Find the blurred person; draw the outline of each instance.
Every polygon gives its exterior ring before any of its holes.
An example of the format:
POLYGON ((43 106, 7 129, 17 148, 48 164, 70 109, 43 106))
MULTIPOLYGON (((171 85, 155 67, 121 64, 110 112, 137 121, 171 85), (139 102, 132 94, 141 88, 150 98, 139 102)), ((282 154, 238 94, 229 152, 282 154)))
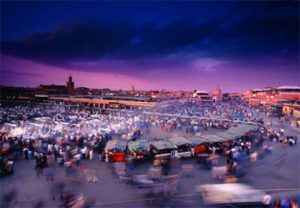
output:
POLYGON ((235 161, 233 161, 232 166, 232 174, 236 175, 234 174, 236 174, 237 166, 237 162, 235 161))
POLYGON ((36 166, 35 164, 36 176, 38 177, 43 174, 43 168, 41 159, 40 155, 37 154, 36 157, 36 166))
POLYGON ((23 152, 24 152, 25 161, 26 160, 30 159, 29 158, 28 153, 29 155, 28 150, 29 152, 28 148, 24 148, 23 152))
POLYGON ((62 206, 62 207, 67 208, 69 204, 74 198, 75 194, 66 192, 63 192, 61 196, 62 206))
POLYGON ((38 201, 34 203, 33 208, 43 208, 44 206, 44 200, 43 199, 39 199, 38 201))
POLYGON ((54 179, 55 173, 55 169, 52 167, 48 167, 44 169, 45 176, 47 181, 51 180, 52 182, 54 179))
MULTIPOLYGON (((4 208, 9 207, 15 202, 16 202, 18 193, 17 191, 18 190, 14 188, 9 191, 5 193, 0 194, 2 195, 2 201, 1 199, 4 208)), ((4 193, 3 189, 1 192, 3 191, 4 193)))
POLYGON ((93 160, 93 149, 90 149, 89 152, 89 159, 92 160, 93 160))
POLYGON ((285 148, 287 146, 288 142, 288 138, 286 136, 283 141, 285 148))
POLYGON ((47 158, 48 160, 46 153, 43 153, 42 158, 41 162, 42 160, 42 166, 43 168, 48 167, 48 165, 47 158))
POLYGON ((61 200, 63 196, 62 196, 64 191, 65 185, 63 182, 56 182, 55 184, 54 182, 50 188, 50 196, 53 201, 56 200, 56 196, 60 196, 59 197, 61 200))
POLYGON ((214 154, 210 154, 210 158, 212 165, 213 166, 217 166, 218 164, 218 160, 219 156, 213 153, 214 154))
POLYGON ((33 151, 29 149, 28 152, 28 159, 31 160, 32 155, 33 151))
POLYGON ((53 148, 53 150, 54 160, 57 161, 58 153, 56 148, 53 148))
POLYGON ((169 171, 170 165, 168 160, 163 160, 162 165, 161 163, 163 175, 168 175, 169 171))
POLYGON ((296 200, 290 200, 291 204, 291 208, 298 208, 298 204, 296 200))
POLYGON ((259 153, 255 152, 251 154, 250 157, 250 163, 255 163, 257 159, 258 155, 258 154, 259 153))
POLYGON ((285 196, 284 197, 280 199, 280 208, 290 208, 291 204, 289 199, 285 196))
POLYGON ((272 198, 270 194, 271 193, 267 193, 264 195, 263 202, 264 207, 270 207, 272 202, 272 198))

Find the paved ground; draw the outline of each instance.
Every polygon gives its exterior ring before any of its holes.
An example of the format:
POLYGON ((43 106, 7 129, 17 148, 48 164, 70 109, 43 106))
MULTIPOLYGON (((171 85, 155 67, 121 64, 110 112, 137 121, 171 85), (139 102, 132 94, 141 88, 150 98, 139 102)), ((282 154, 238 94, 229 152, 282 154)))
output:
MULTIPOLYGON (((175 207, 205 207, 201 202, 200 198, 194 191, 196 185, 210 183, 217 183, 221 182, 211 177, 211 172, 198 167, 194 159, 188 159, 182 160, 182 164, 190 163, 197 166, 194 176, 189 178, 183 177, 180 182, 180 187, 175 196, 170 199, 165 199, 161 196, 148 198, 142 191, 131 185, 119 182, 117 177, 113 174, 107 163, 99 161, 95 159, 91 161, 82 161, 88 168, 96 170, 99 181, 98 183, 88 183, 83 176, 79 176, 79 180, 72 180, 65 176, 64 168, 60 167, 54 163, 50 159, 49 163, 55 167, 56 175, 54 181, 46 181, 44 176, 37 178, 34 170, 35 160, 27 161, 23 160, 15 162, 15 172, 12 176, 6 177, 1 180, 1 187, 0 191, 2 195, 15 188, 17 191, 18 207, 26 208, 31 206, 39 200, 44 200, 44 207, 54 208, 59 206, 58 200, 53 201, 50 196, 50 192, 52 185, 61 181, 67 185, 67 189, 75 193, 82 193, 86 196, 95 200, 95 207, 175 207)), ((256 164, 248 168, 248 174, 240 181, 262 190, 271 191, 273 197, 285 195, 291 196, 295 198, 300 198, 299 187, 300 189, 300 172, 299 168, 300 164, 300 157, 299 144, 293 147, 287 146, 280 146, 279 143, 266 142, 274 147, 273 154, 267 155, 263 158, 258 160, 256 164)), ((152 128, 149 135, 144 135, 145 138, 161 137, 170 136, 175 133, 179 135, 187 136, 185 131, 165 132, 158 128, 152 128)), ((145 174, 150 166, 150 161, 137 166, 134 170, 139 174, 145 174)), ((286 124, 280 124, 291 133, 298 134, 298 130, 292 129, 286 124)), ((207 133, 213 133, 220 130, 210 129, 207 133)), ((220 160, 220 164, 224 163, 224 158, 220 160)))

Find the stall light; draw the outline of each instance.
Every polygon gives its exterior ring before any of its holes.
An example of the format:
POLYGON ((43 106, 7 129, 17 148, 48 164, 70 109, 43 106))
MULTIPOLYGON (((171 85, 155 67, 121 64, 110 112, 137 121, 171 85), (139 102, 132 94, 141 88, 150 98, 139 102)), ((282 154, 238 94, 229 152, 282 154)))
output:
POLYGON ((18 127, 14 129, 13 129, 11 133, 13 137, 14 136, 15 138, 15 136, 19 136, 25 133, 25 132, 22 128, 18 127))

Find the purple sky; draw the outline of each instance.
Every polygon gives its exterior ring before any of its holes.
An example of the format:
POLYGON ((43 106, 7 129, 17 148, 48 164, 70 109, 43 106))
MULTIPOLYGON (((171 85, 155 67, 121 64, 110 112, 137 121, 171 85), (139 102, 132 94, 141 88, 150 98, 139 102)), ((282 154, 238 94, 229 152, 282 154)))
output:
POLYGON ((72 75, 76 87, 124 89, 130 89, 133 84, 136 89, 150 89, 187 90, 202 89, 212 91, 218 83, 224 92, 239 92, 246 91, 252 88, 261 88, 269 86, 292 85, 300 85, 299 56, 299 3, 291 2, 224 2, 217 1, 212 3, 206 2, 126 2, 115 2, 111 3, 107 2, 1 2, 2 11, 1 28, 1 85, 34 87, 40 84, 65 84, 68 76, 72 75))
POLYGON ((111 64, 111 62, 105 63, 93 63, 89 62, 79 63, 74 63, 73 68, 66 68, 46 65, 23 59, 2 55, 1 63, 2 69, 10 69, 9 71, 1 70, 1 81, 3 85, 23 86, 34 87, 40 84, 65 84, 68 76, 72 74, 76 87, 104 88, 121 89, 130 89, 134 83, 136 89, 154 89, 191 90, 198 89, 213 90, 217 84, 221 84, 222 91, 238 92, 247 90, 250 88, 260 88, 268 86, 276 86, 288 84, 295 85, 299 85, 299 72, 285 67, 281 60, 265 60, 272 62, 270 65, 271 70, 266 70, 268 64, 263 62, 247 64, 243 62, 211 59, 201 59, 191 62, 189 66, 182 66, 170 68, 166 67, 160 68, 151 67, 151 69, 145 70, 147 73, 142 72, 135 75, 129 75, 118 73, 113 68, 113 73, 109 72, 111 66, 125 71, 130 70, 131 64, 119 63, 111 64), (109 68, 104 72, 92 71, 83 71, 79 69, 87 64, 91 68, 100 66, 109 68), (240 68, 244 68, 243 73, 240 73, 240 68))

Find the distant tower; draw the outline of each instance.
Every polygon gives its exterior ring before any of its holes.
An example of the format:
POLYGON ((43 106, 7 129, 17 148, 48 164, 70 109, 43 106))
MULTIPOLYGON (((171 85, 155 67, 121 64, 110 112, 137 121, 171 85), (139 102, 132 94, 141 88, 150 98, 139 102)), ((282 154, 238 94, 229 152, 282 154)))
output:
POLYGON ((214 94, 217 95, 221 93, 221 91, 219 85, 217 85, 215 91, 214 89, 214 94))
POLYGON ((68 79, 67 86, 67 93, 69 94, 73 94, 74 92, 74 82, 72 80, 72 76, 70 75, 68 79))
POLYGON ((221 93, 221 90, 218 84, 216 87, 216 88, 213 93, 213 100, 216 101, 222 101, 223 99, 223 97, 221 93))
POLYGON ((132 85, 131 95, 134 95, 135 91, 134 85, 132 85))

